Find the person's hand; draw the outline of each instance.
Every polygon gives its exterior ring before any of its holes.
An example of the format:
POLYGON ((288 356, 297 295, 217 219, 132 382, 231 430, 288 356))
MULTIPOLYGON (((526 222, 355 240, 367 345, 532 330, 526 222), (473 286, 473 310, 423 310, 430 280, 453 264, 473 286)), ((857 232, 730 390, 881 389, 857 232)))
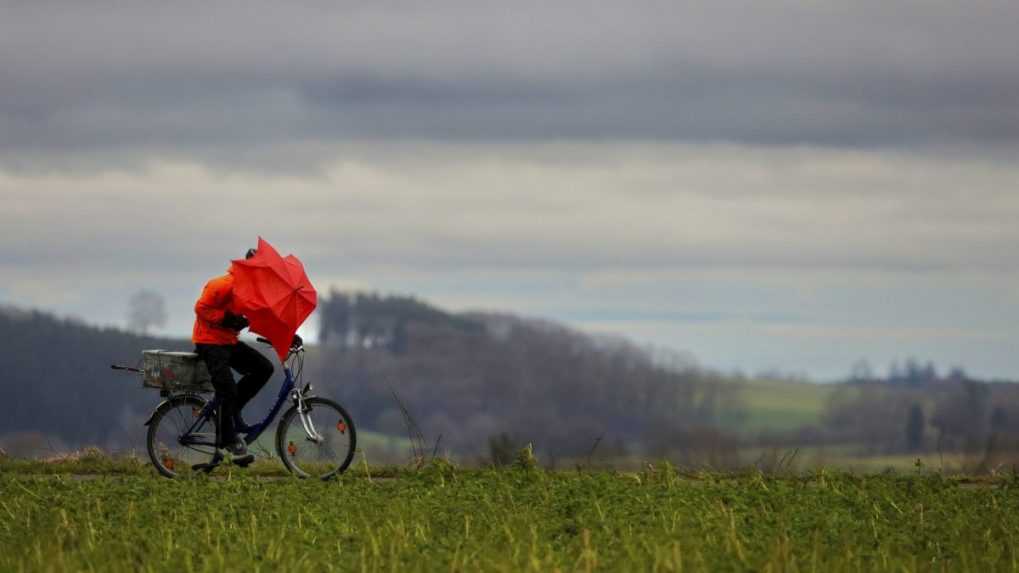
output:
POLYGON ((243 316, 232 313, 233 312, 226 311, 223 319, 220 324, 224 327, 238 332, 249 326, 249 320, 243 316))
POLYGON ((299 348, 303 346, 303 339, 298 334, 294 334, 291 344, 291 348, 299 348))

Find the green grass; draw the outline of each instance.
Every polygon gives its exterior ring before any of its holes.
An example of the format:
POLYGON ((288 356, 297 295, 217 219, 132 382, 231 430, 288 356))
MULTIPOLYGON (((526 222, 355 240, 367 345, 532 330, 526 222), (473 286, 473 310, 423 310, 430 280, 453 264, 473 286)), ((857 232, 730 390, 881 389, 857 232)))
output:
POLYGON ((22 458, 0 458, 0 474, 55 475, 65 474, 84 475, 141 475, 154 474, 155 471, 147 459, 135 457, 109 458, 96 456, 78 459, 43 460, 22 458))
POLYGON ((738 428, 738 432, 744 434, 756 433, 762 431, 791 431, 806 425, 820 425, 829 398, 835 387, 831 385, 783 381, 753 380, 741 386, 739 390, 747 415, 738 428))
MULTIPOLYGON (((129 476, 158 478, 158 474, 147 457, 131 455, 109 456, 96 449, 86 449, 65 457, 45 460, 25 458, 0 457, 0 475, 51 476, 129 476)), ((386 478, 404 474, 410 470, 409 466, 368 464, 363 456, 357 453, 347 473, 364 476, 386 478)), ((278 458, 258 457, 254 463, 244 470, 244 474, 259 477, 287 477, 291 475, 278 458)), ((213 476, 223 476, 228 464, 214 470, 213 476)))
MULTIPOLYGON (((961 452, 936 452, 885 454, 870 454, 865 443, 848 444, 776 448, 762 447, 749 447, 739 450, 739 461, 742 467, 780 467, 794 471, 812 471, 822 467, 839 469, 845 471, 874 474, 890 470, 902 472, 909 472, 917 468, 918 461, 920 467, 949 473, 965 473, 979 470, 984 454, 969 454, 961 452)), ((983 468, 983 473, 996 468, 983 468)))
POLYGON ((132 474, 87 479, 2 473, 0 486, 0 571, 430 571, 471 570, 514 571, 666 571, 1015 570, 1019 529, 1019 497, 1010 478, 972 487, 930 472, 864 477, 823 471, 803 476, 774 477, 755 473, 682 475, 666 467, 635 474, 550 472, 535 469, 461 470, 441 462, 393 480, 368 479, 356 471, 335 482, 259 479, 235 470, 222 472, 223 479, 167 480, 132 474))
MULTIPOLYGON (((382 462, 391 463, 411 458, 412 446, 411 442, 407 437, 391 435, 358 429, 357 434, 357 449, 364 453, 368 460, 373 463, 382 462)), ((273 426, 267 430, 253 443, 249 446, 252 452, 260 458, 276 458, 275 438, 277 427, 273 426)))

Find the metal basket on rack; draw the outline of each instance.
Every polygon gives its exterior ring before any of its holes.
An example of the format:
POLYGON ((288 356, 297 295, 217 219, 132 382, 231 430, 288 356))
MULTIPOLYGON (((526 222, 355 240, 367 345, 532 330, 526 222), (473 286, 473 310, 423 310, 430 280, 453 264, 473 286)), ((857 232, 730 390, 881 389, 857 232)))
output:
POLYGON ((182 392, 214 392, 208 370, 204 362, 198 358, 197 354, 190 352, 180 352, 160 350, 144 350, 142 371, 143 386, 173 393, 182 392))

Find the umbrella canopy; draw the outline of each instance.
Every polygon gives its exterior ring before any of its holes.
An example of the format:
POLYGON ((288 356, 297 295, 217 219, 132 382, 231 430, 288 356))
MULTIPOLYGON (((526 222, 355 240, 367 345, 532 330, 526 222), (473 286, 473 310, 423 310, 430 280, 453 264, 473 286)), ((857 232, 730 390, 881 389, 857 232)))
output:
POLYGON ((317 294, 310 282, 300 261, 292 255, 283 257, 266 241, 259 236, 257 251, 253 258, 232 260, 231 271, 234 277, 233 306, 250 321, 250 330, 270 340, 281 361, 286 358, 293 337, 299 327, 317 306, 317 294))

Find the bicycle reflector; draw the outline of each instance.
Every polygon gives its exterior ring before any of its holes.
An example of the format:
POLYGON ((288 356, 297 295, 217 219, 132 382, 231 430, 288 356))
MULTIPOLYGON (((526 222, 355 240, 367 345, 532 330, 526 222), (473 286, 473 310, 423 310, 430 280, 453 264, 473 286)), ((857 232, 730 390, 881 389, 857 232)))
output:
POLYGON ((336 427, 338 431, 342 434, 346 432, 347 426, 343 420, 342 419, 337 422, 336 427))
POLYGON ((288 454, 291 456, 295 456, 297 452, 297 447, 294 442, 290 441, 288 445, 287 450, 288 454))

